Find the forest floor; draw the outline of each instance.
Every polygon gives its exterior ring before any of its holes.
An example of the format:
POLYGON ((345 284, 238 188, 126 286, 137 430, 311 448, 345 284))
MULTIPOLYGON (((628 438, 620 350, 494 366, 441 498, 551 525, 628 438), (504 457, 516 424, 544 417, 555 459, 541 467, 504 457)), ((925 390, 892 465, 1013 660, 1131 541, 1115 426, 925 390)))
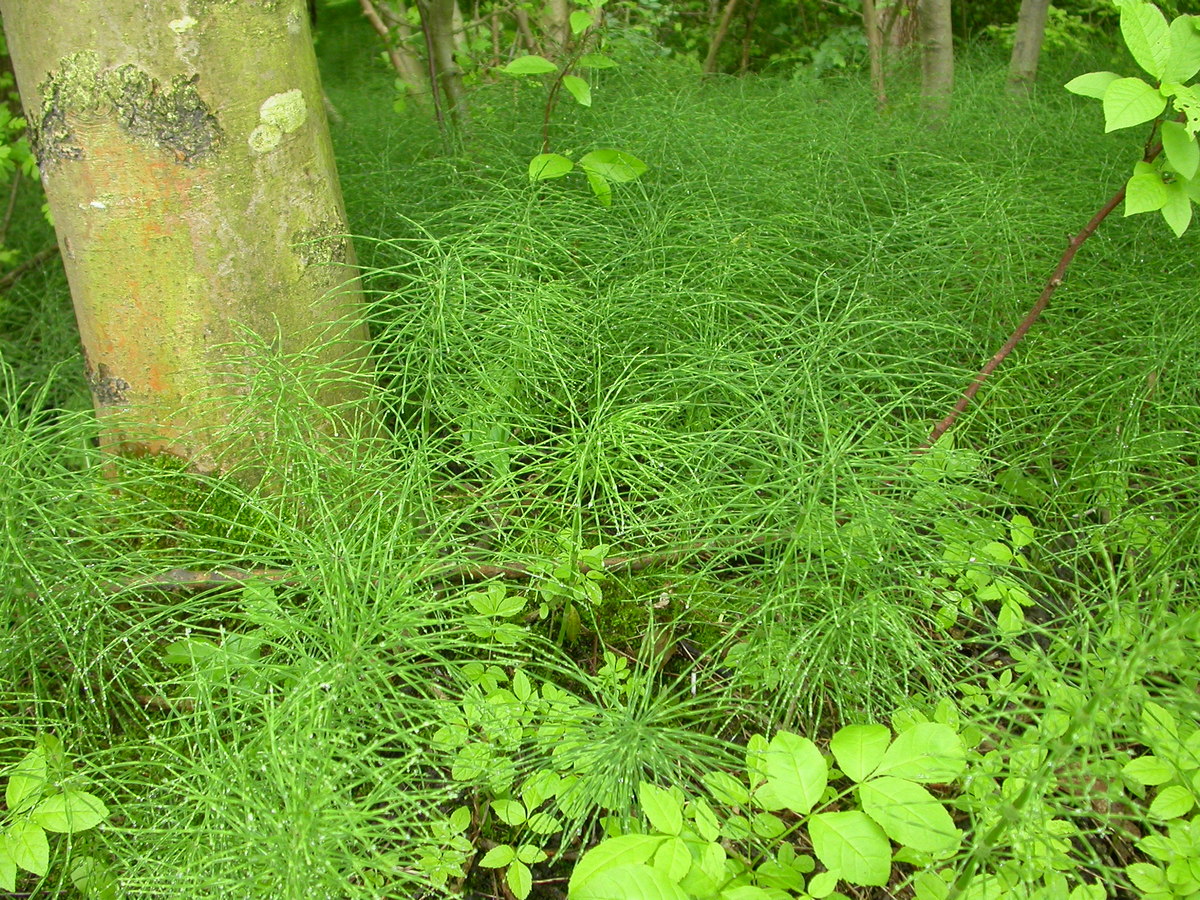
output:
MULTIPOLYGON (((745 759, 783 730, 812 740, 823 753, 844 726, 941 724, 964 749, 961 769, 923 782, 953 819, 953 840, 898 839, 883 885, 840 884, 844 897, 961 898, 1134 896, 1131 865, 1199 858, 1182 834, 1199 791, 1200 327, 1194 233, 1176 241, 1157 219, 1111 217, 1084 247, 1045 314, 946 437, 925 454, 914 452, 1033 304, 1069 240, 1125 180, 1141 148, 1135 135, 1104 135, 1098 109, 1054 86, 1096 61, 1061 62, 1027 105, 1004 96, 1002 67, 982 53, 961 62, 954 112, 935 126, 899 90, 895 110, 879 115, 862 78, 700 80, 692 63, 627 55, 595 85, 595 110, 561 107, 550 131, 560 153, 612 147, 637 155, 650 169, 600 207, 581 178, 530 185, 526 165, 541 146, 541 94, 511 82, 475 88, 471 132, 446 144, 429 122, 391 112, 391 78, 369 55, 322 37, 328 93, 345 120, 334 127, 340 174, 370 304, 376 376, 371 390, 387 439, 329 445, 315 436, 305 368, 298 360, 257 373, 246 415, 271 411, 280 448, 270 494, 144 462, 106 473, 98 461, 65 278, 48 266, 13 285, 0 306, 0 508, 3 512, 0 660, 0 772, 37 747, 67 783, 103 799, 109 817, 97 829, 53 841, 49 875, 21 877, 18 896, 59 897, 89 877, 93 897, 434 898, 440 884, 470 897, 509 897, 522 876, 503 846, 531 865, 532 897, 565 897, 573 860, 604 836, 645 828, 646 783, 676 788, 698 833, 700 795, 718 808, 722 852, 762 871, 759 884, 798 898, 814 854, 805 810, 780 813, 723 783, 769 776, 745 759)), ((33 202, 22 201, 30 252, 53 241, 33 202)), ((867 801, 847 789, 820 795, 817 809, 850 813, 867 801)), ((835 754, 830 783, 849 777, 846 756, 835 754)))

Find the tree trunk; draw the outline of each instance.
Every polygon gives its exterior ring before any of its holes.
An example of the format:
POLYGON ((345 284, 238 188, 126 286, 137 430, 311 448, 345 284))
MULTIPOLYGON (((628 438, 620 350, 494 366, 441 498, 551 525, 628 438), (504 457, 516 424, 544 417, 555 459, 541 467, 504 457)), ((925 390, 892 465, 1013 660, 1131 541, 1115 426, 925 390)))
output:
POLYGON ((377 5, 373 0, 359 0, 363 14, 384 43, 393 68, 408 90, 408 94, 418 106, 428 106, 429 87, 421 60, 411 47, 412 27, 409 23, 404 5, 400 3, 398 10, 392 10, 387 3, 381 2, 377 5))
POLYGON ((727 34, 739 0, 727 0, 720 19, 714 31, 702 70, 705 75, 715 74, 716 70, 719 51, 727 34))
POLYGON ((541 19, 542 32, 545 37, 546 50, 555 58, 561 58, 565 53, 570 43, 571 37, 571 31, 569 22, 570 6, 568 0, 547 0, 542 10, 541 19))
POLYGON ((1050 0, 1022 0, 1019 13, 1007 84, 1008 93, 1018 96, 1027 96, 1035 83, 1040 52, 1044 36, 1050 0))
MULTIPOLYGON (((192 4, 193 16, 164 11, 138 0, 0 0, 16 73, 75 306, 86 368, 106 450, 129 455, 171 453, 206 473, 256 465, 273 452, 272 422, 244 422, 247 407, 227 401, 246 394, 257 366, 232 344, 253 335, 261 358, 304 353, 318 366, 357 370, 367 347, 362 307, 304 2, 192 4)), ((362 397, 345 379, 311 384, 310 395, 327 408, 362 397)))
POLYGON ((875 0, 863 0, 862 12, 868 52, 870 79, 878 109, 883 110, 887 105, 887 98, 883 64, 884 43, 875 0))
POLYGON ((454 22, 457 0, 419 0, 419 8, 430 54, 431 66, 437 84, 454 125, 459 128, 466 126, 467 110, 461 70, 455 59, 455 38, 454 22))
POLYGON ((953 86, 954 66, 951 9, 951 0, 920 0, 918 14, 921 45, 922 95, 928 109, 942 114, 949 108, 953 86))

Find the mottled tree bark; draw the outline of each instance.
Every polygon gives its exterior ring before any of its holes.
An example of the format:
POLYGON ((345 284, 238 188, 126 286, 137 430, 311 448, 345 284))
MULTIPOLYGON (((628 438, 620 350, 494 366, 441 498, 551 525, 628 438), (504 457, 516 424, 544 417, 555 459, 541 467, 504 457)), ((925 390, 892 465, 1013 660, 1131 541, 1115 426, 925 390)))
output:
POLYGON ((541 24, 547 51, 555 58, 561 57, 566 51, 571 41, 571 33, 569 21, 570 7, 568 0, 546 0, 541 13, 541 24))
MULTIPOLYGON (((342 200, 339 190, 304 2, 195 4, 177 0, 0 0, 16 74, 73 299, 104 448, 125 455, 172 453, 201 471, 252 470, 273 452, 272 422, 247 419, 246 395, 265 358, 302 353, 318 368, 359 369, 367 339, 342 200)), ((362 397, 351 379, 314 382, 308 394, 326 409, 362 397)))
POLYGON ((1008 91, 1015 96, 1025 96, 1031 91, 1036 78, 1039 58, 1044 36, 1050 0, 1022 0, 1019 13, 1007 84, 1008 91))
POLYGON ((457 0, 419 0, 419 7, 429 49, 433 79, 437 85, 453 123, 460 128, 467 122, 467 109, 461 70, 455 58, 455 15, 457 8, 457 0))
POLYGON ((954 68, 951 4, 950 0, 920 0, 918 9, 922 70, 922 94, 927 108, 937 112, 945 112, 949 107, 953 88, 954 68))

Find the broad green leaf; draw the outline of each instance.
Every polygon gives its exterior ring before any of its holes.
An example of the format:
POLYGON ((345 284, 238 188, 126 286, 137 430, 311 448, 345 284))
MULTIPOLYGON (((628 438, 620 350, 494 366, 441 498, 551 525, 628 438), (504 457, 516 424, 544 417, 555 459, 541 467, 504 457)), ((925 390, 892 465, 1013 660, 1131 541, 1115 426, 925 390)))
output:
POLYGON ((764 808, 771 809, 785 807, 801 815, 807 814, 820 799, 828 782, 828 768, 825 760, 812 741, 786 731, 780 731, 774 735, 763 754, 766 768, 767 782, 773 802, 764 808))
POLYGON ((45 751, 40 747, 35 747, 24 756, 10 771, 5 793, 5 800, 9 814, 18 813, 32 806, 41 796, 46 787, 48 770, 45 751))
POLYGON ((653 860, 653 868, 660 872, 673 882, 678 883, 686 876, 692 865, 692 855, 687 843, 682 838, 672 837, 663 844, 656 853, 653 860))
POLYGON ((17 866, 10 853, 8 847, 6 832, 0 830, 0 889, 15 894, 16 888, 17 866))
POLYGON ((1089 97, 1099 100, 1103 99, 1106 90, 1111 83, 1121 77, 1117 73, 1102 71, 1080 75, 1068 82, 1065 86, 1067 90, 1078 95, 1089 97))
POLYGON ((1012 546, 1018 550, 1031 545, 1034 539, 1034 529, 1031 520, 1026 516, 1018 514, 1012 517, 1009 528, 1012 546))
POLYGON ((10 824, 4 837, 12 860, 17 866, 40 876, 44 876, 48 870, 49 854, 49 846, 45 831, 38 824, 26 819, 19 819, 10 824))
POLYGON ((506 824, 513 826, 522 824, 527 819, 527 811, 521 802, 510 799, 501 799, 491 801, 491 806, 499 818, 506 824))
POLYGON ((656 870, 644 864, 622 866, 606 870, 590 878, 579 887, 575 887, 573 877, 569 893, 570 900, 688 900, 688 896, 681 887, 656 870))
POLYGON ((886 884, 890 875, 892 864, 890 845, 883 830, 863 812, 858 810, 816 814, 808 821, 808 829, 815 855, 832 872, 852 884, 868 886, 881 886, 886 884))
POLYGON ((118 900, 120 895, 118 882, 112 871, 92 855, 73 858, 69 875, 72 883, 86 900, 118 900))
POLYGON ((1165 97, 1156 89, 1139 78, 1120 78, 1111 82, 1105 92, 1103 99, 1106 133, 1119 129, 1138 125, 1154 119, 1164 111, 1167 102, 1165 97))
POLYGON ((591 91, 588 82, 578 76, 568 75, 563 77, 562 81, 563 85, 576 101, 581 105, 589 108, 592 104, 591 91))
POLYGON ((1120 12, 1120 28, 1128 49, 1139 66, 1157 80, 1162 80, 1170 53, 1170 41, 1168 24, 1162 12, 1151 3, 1125 4, 1120 12))
POLYGON ((1181 237, 1189 227, 1192 217, 1192 204, 1184 185, 1178 181, 1164 184, 1167 194, 1167 201, 1160 210, 1160 214, 1177 237, 1181 237))
POLYGON ((830 871, 826 871, 816 875, 809 881, 808 888, 808 892, 810 896, 818 899, 830 896, 835 891, 838 880, 838 873, 830 871))
POLYGON ((779 817, 767 812, 759 812, 751 820, 751 829, 757 836, 773 840, 781 837, 787 830, 787 826, 779 817))
POLYGON ((635 180, 647 171, 646 164, 630 154, 611 149, 604 149, 590 152, 580 159, 580 165, 590 173, 595 173, 608 180, 619 183, 635 180))
POLYGON ((605 178, 589 168, 585 172, 589 185, 602 206, 609 207, 612 205, 612 191, 611 186, 605 178))
POLYGON ((949 893, 949 883, 936 872, 926 871, 918 874, 913 880, 912 884, 915 900, 945 900, 949 893))
POLYGON ((899 734, 888 750, 876 771, 876 775, 888 775, 924 783, 933 783, 950 781, 962 775, 966 768, 965 749, 959 735, 949 726, 939 723, 919 723, 899 734))
POLYGON ((517 858, 521 861, 529 865, 545 862, 549 854, 541 848, 534 845, 524 844, 517 848, 517 858))
POLYGON ((1162 123, 1161 129, 1164 152, 1172 167, 1186 179, 1192 179, 1200 166, 1200 148, 1195 137, 1179 122, 1170 121, 1162 123))
POLYGON ((87 830, 95 826, 108 817, 108 812, 102 801, 91 793, 68 788, 59 793, 49 796, 36 806, 32 814, 33 819, 47 831, 64 833, 75 833, 87 830))
POLYGON ((1195 24, 1200 21, 1198 16, 1181 15, 1175 18, 1169 26, 1169 50, 1165 67, 1160 80, 1164 82, 1186 83, 1192 79, 1200 69, 1200 31, 1195 24))
POLYGON ((961 832, 955 827, 950 815, 943 805, 925 789, 916 783, 895 777, 886 776, 870 780, 859 786, 859 795, 863 811, 875 821, 891 839, 902 845, 924 852, 937 853, 956 848, 961 840, 961 832))
MULTIPOLYGON (((558 818, 550 813, 542 811, 535 813, 529 817, 526 827, 535 834, 548 835, 556 833, 562 830, 562 825, 558 818)), ((567 801, 563 800, 561 804, 565 807, 567 801)))
POLYGON ((1194 807, 1194 798, 1189 790, 1179 785, 1172 785, 1161 790, 1150 805, 1149 810, 1150 815, 1161 820, 1175 819, 1187 814, 1194 807))
POLYGON ((831 740, 830 748, 839 767, 853 782, 861 782, 875 769, 882 760, 891 739, 891 731, 884 726, 876 724, 846 726, 838 731, 831 740))
POLYGON ((703 775, 702 780, 716 801, 720 804, 733 807, 743 807, 749 802, 749 791, 743 782, 733 776, 721 771, 713 771, 703 775))
POLYGON ((591 14, 582 10, 574 10, 569 17, 569 24, 573 36, 577 36, 594 24, 594 20, 591 14))
POLYGON ((574 170, 574 163, 567 157, 554 153, 543 153, 532 158, 529 165, 529 178, 534 181, 546 180, 563 176, 574 170))
POLYGON ((188 638, 171 643, 164 649, 162 658, 165 663, 173 665, 187 665, 213 657, 220 653, 220 648, 213 642, 204 638, 188 638))
POLYGON ((669 791, 646 782, 640 782, 637 792, 643 810, 655 830, 663 834, 678 835, 682 829, 682 808, 677 798, 669 791))
POLYGON ((1165 898, 1171 898, 1174 893, 1171 889, 1165 873, 1160 867, 1145 863, 1135 863, 1125 867, 1125 871, 1133 885, 1149 895, 1156 896, 1160 894, 1165 898))
POLYGON ((719 824, 711 807, 704 797, 698 796, 689 802, 689 814, 693 821, 693 825, 698 835, 705 841, 714 841, 718 838, 720 831, 719 824))
POLYGON ((530 869, 518 859, 511 865, 506 874, 506 881, 514 896, 521 900, 525 900, 531 892, 533 883, 530 869))
POLYGON ((1152 164, 1140 162, 1135 164, 1134 173, 1127 182, 1124 215, 1128 216, 1161 209, 1168 202, 1168 195, 1161 176, 1152 164))
POLYGON ((576 63, 576 67, 588 69, 604 69, 617 67, 617 63, 606 55, 597 53, 583 55, 576 63))
POLYGON ((1175 769, 1171 764, 1153 755, 1144 755, 1129 761, 1122 769, 1122 774, 1133 782, 1146 786, 1155 786, 1166 783, 1175 777, 1175 769))
POLYGON ((644 863, 651 859, 667 838, 661 835, 625 835, 608 839, 587 851, 575 866, 570 877, 569 888, 572 895, 598 874, 620 867, 626 867, 644 863))
POLYGON ((776 900, 776 896, 764 889, 753 885, 743 885, 736 887, 727 889, 721 892, 719 896, 719 900, 776 900))
POLYGON ((526 55, 513 60, 501 69, 505 72, 514 75, 529 75, 546 74, 558 71, 557 66, 546 58, 536 55, 526 55))
POLYGON ((516 858, 516 851, 511 845, 500 845, 490 849, 477 863, 484 868, 501 868, 510 864, 516 858))

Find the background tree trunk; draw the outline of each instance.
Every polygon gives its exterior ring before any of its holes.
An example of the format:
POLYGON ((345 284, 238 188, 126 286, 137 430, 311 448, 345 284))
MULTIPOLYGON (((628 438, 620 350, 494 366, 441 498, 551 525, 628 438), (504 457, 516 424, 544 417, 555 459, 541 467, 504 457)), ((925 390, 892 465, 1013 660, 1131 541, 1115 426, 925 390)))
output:
POLYGON ((1015 96, 1025 96, 1032 90, 1036 77, 1039 58, 1044 36, 1050 0, 1022 0, 1018 18, 1006 89, 1015 96))
MULTIPOLYGON (((106 449, 124 454, 171 453, 207 472, 260 461, 274 445, 270 425, 232 421, 238 406, 225 401, 245 393, 256 366, 229 344, 257 334, 262 355, 305 353, 318 365, 357 368, 367 337, 319 82, 305 2, 195 4, 188 16, 180 3, 148 6, 141 0, 0 0, 12 57, 75 306, 86 369, 106 449)), ((343 380, 313 384, 310 394, 327 406, 360 398, 359 390, 343 380)))
POLYGON ((954 67, 951 4, 950 0, 920 0, 918 14, 921 49, 922 93, 927 108, 939 112, 944 112, 949 108, 953 87, 954 67))
POLYGON ((467 123, 467 110, 461 70, 455 58, 455 12, 458 0, 420 0, 419 7, 430 53, 431 67, 439 90, 455 126, 461 128, 467 123))
POLYGON ((702 72, 707 75, 716 73, 718 55, 728 31, 739 0, 727 0, 720 19, 715 28, 703 66, 702 72))
POLYGON ((568 48, 571 38, 571 33, 569 21, 570 7, 568 0, 547 0, 542 10, 541 18, 542 32, 545 38, 546 50, 555 58, 561 58, 568 48))
POLYGON ((408 94, 418 106, 428 106, 430 90, 423 65, 411 42, 413 34, 403 2, 399 3, 398 9, 393 9, 389 3, 370 0, 359 0, 363 14, 384 43, 393 69, 408 88, 408 94))
POLYGON ((870 79, 878 108, 882 111, 887 105, 887 97, 883 63, 884 43, 875 0, 863 0, 862 14, 865 34, 867 43, 870 79))

